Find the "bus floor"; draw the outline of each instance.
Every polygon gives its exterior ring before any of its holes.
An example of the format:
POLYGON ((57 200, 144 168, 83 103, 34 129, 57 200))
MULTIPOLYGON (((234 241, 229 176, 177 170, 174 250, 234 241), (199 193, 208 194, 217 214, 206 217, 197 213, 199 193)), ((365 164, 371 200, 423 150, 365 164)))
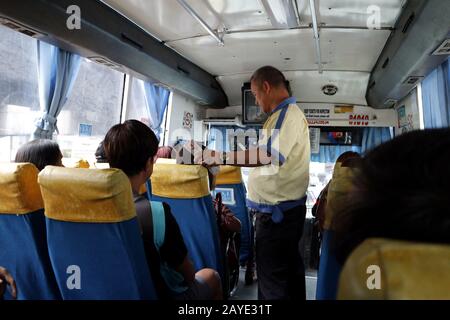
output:
MULTIPOLYGON (((254 281, 253 284, 246 286, 244 282, 245 276, 245 268, 240 268, 239 282, 237 288, 233 294, 230 298, 230 300, 257 300, 257 281, 254 281)), ((317 277, 317 270, 308 270, 304 273, 306 274, 306 300, 315 300, 316 293, 317 277)))

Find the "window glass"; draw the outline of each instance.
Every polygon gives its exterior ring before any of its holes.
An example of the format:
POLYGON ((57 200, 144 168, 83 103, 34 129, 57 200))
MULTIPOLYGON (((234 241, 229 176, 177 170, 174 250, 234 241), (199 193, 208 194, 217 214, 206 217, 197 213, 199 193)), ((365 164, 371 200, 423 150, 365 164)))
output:
MULTIPOLYGON (((128 100, 128 104, 126 114, 126 120, 134 119, 140 121, 144 123, 150 127, 151 122, 150 117, 148 110, 147 105, 145 94, 144 82, 140 79, 132 78, 130 82, 130 91, 128 100)), ((162 129, 161 128, 160 146, 164 145, 164 138, 166 133, 166 120, 167 114, 172 100, 170 96, 168 104, 170 105, 166 109, 161 125, 162 129)))
POLYGON ((0 25, 0 135, 0 161, 10 161, 14 159, 16 151, 21 145, 29 141, 31 134, 35 130, 34 122, 39 113, 39 99, 37 67, 37 40, 0 25))
POLYGON ((121 109, 123 94, 124 74, 112 69, 93 62, 87 59, 82 59, 78 75, 68 99, 58 118, 57 124, 59 132, 57 140, 62 150, 64 157, 63 161, 65 165, 70 166, 75 162, 81 159, 88 160, 92 166, 95 159, 95 151, 109 129, 120 122, 121 109))

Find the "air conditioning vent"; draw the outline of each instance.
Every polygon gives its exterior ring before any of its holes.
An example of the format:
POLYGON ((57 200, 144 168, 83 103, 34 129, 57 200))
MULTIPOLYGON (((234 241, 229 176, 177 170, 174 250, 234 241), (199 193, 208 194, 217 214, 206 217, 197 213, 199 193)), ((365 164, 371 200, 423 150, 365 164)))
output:
POLYGON ((40 37, 44 37, 45 35, 29 27, 23 25, 8 18, 2 17, 0 17, 0 25, 2 25, 9 28, 29 36, 36 38, 40 37))
POLYGON ((384 106, 387 108, 392 108, 397 104, 398 100, 392 99, 388 99, 384 102, 384 106))
POLYGON ((423 79, 423 77, 419 76, 410 76, 412 77, 408 77, 403 83, 403 84, 408 85, 415 85, 423 79))
POLYGON ((102 57, 96 56, 98 57, 91 57, 87 58, 94 62, 108 67, 114 69, 121 71, 122 70, 121 66, 120 66, 109 60, 103 57, 102 57))
POLYGON ((338 88, 334 85, 327 85, 323 87, 322 90, 325 95, 332 96, 336 94, 338 92, 338 88))
POLYGON ((446 39, 439 47, 436 51, 433 52, 433 55, 450 55, 450 39, 446 39))

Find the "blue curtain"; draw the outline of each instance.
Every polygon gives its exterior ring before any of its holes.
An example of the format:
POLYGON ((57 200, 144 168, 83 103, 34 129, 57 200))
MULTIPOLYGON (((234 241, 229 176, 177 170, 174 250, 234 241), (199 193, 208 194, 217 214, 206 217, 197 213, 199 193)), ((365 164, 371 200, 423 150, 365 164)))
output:
POLYGON ((35 123, 36 127, 34 134, 34 138, 49 139, 51 140, 54 132, 57 128, 57 118, 67 100, 76 78, 78 74, 81 58, 77 55, 58 48, 44 42, 38 41, 38 67, 40 103, 42 114, 35 123))
POLYGON ((436 69, 429 75, 425 79, 422 84, 423 107, 425 128, 436 128, 449 127, 450 125, 450 79, 449 58, 443 64, 436 69))
POLYGON ((168 105, 170 91, 162 87, 159 87, 145 81, 144 85, 145 97, 151 123, 151 127, 159 141, 161 133, 161 127, 164 116, 165 111, 168 105))
POLYGON ((363 131, 362 143, 361 146, 327 145, 321 145, 319 154, 311 154, 311 162, 330 163, 335 163, 337 159, 342 153, 350 151, 357 152, 361 154, 364 154, 381 144, 386 142, 392 139, 391 131, 390 128, 364 128, 363 131))
POLYGON ((361 152, 364 154, 378 146, 392 139, 391 131, 390 128, 365 128, 363 133, 362 146, 361 152))

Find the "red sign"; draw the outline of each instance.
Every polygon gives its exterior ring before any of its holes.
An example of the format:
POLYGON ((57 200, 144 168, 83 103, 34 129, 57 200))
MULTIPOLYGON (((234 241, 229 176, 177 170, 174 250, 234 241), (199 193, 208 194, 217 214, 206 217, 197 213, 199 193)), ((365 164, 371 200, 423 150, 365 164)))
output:
POLYGON ((329 121, 327 120, 311 120, 309 119, 307 120, 309 125, 329 125, 329 121))
POLYGON ((370 118, 369 115, 350 115, 349 118, 349 125, 354 126, 368 126, 370 118))

